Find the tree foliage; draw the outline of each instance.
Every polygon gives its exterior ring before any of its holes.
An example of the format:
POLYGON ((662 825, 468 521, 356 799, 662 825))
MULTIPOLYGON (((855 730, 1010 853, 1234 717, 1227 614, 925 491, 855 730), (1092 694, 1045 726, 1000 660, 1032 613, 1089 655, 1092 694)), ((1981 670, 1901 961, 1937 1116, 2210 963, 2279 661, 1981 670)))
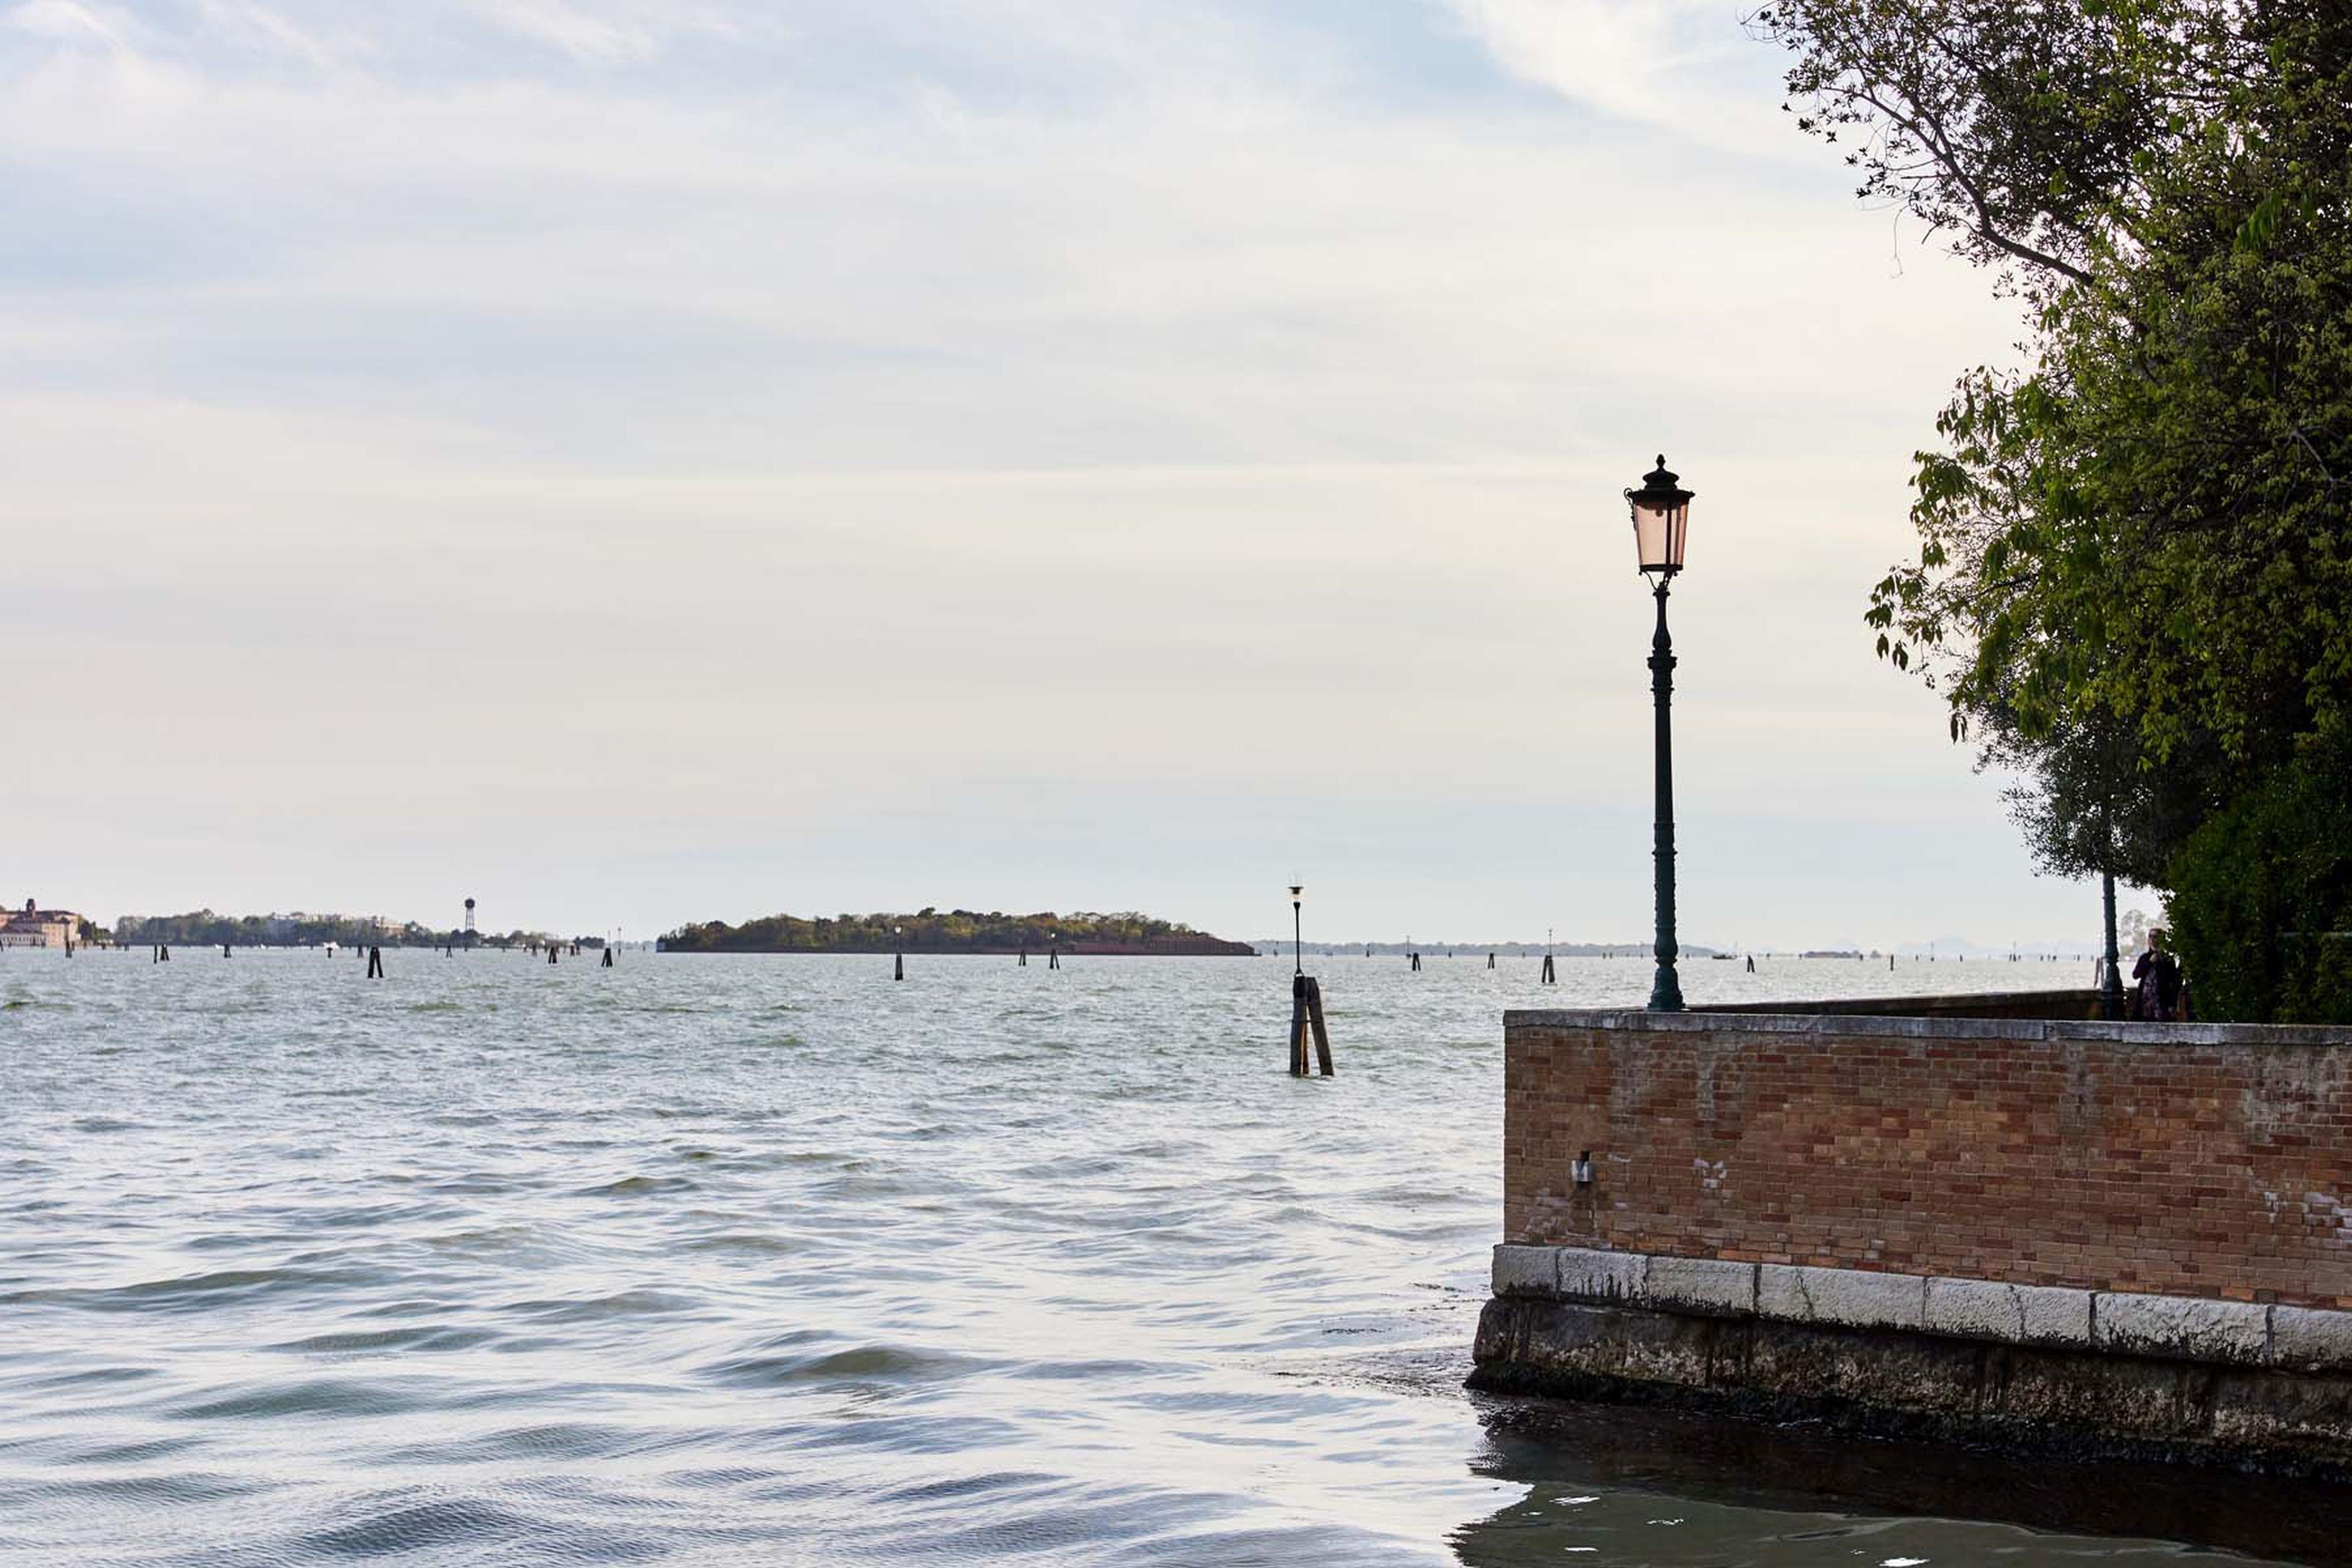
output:
POLYGON ((2312 748, 2200 824, 2174 861, 2170 908, 2174 942, 2191 960, 2196 1008, 2203 1016, 2352 1025, 2352 817, 2343 803, 2352 797, 2352 754, 2333 746, 2312 748))
POLYGON ((1917 455, 1912 515, 1919 551, 1877 584, 1868 613, 1883 657, 1922 675, 1948 699, 1952 733, 1982 741, 1988 759, 2026 768, 2021 816, 2052 869, 2114 869, 2160 886, 2200 824, 2352 731, 2352 6, 2329 0, 1796 0, 1756 13, 1754 27, 1795 51, 1790 99, 1805 129, 1845 145, 1865 196, 1891 201, 1999 273, 2031 306, 2024 368, 1969 372, 1936 423, 1941 444, 1917 455), (2099 817, 2110 811, 2125 837, 2108 843, 2099 817))
POLYGON ((663 936, 662 948, 671 952, 793 952, 888 953, 896 951, 1009 953, 1048 949, 1247 955, 1253 949, 1193 931, 1191 927, 1132 913, 1058 915, 1049 912, 1022 915, 955 910, 944 914, 929 907, 911 915, 872 914, 809 918, 780 914, 732 926, 724 922, 689 924, 663 936))
MULTIPOLYGON (((465 944, 461 930, 436 930, 415 922, 387 921, 380 917, 305 914, 228 916, 206 909, 173 915, 121 915, 115 922, 111 938, 121 946, 297 946, 326 945, 436 946, 465 944)), ((476 939, 482 944, 500 946, 545 946, 559 940, 548 933, 517 930, 503 936, 484 934, 476 939)))
POLYGON ((1752 13, 1750 29, 1796 54, 1786 85, 1801 129, 1841 146, 1859 176, 1858 197, 1893 202, 2037 300, 2093 277, 2104 259, 2134 244, 2137 222, 2156 199, 2146 175, 2183 147, 2260 51, 2240 20, 2257 6, 2088 0, 1782 0, 1752 13))

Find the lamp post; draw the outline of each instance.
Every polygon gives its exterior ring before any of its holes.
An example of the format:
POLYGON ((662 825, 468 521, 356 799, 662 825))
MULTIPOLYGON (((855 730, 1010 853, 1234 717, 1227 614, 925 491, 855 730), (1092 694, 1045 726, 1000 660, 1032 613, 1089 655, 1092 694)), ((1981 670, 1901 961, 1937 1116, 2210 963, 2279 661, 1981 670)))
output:
POLYGON ((1670 703, 1674 658, 1665 610, 1672 580, 1683 568, 1688 509, 1694 493, 1678 487, 1678 476, 1665 468, 1662 453, 1640 489, 1627 489, 1641 573, 1651 578, 1657 618, 1649 659, 1654 704, 1655 808, 1654 811, 1655 923, 1655 975, 1648 1009, 1676 1012, 1685 1009, 1675 966, 1678 954, 1675 918, 1675 853, 1672 790, 1670 703))
POLYGON ((2110 1020, 2122 1020, 2126 1015, 2126 995, 2121 980, 2116 908, 2116 881, 2112 873, 2102 873, 2104 942, 2104 971, 2101 988, 2101 1017, 2110 1020))
POLYGON ((1288 887, 1294 909, 1294 945, 1295 974, 1303 974, 1303 954, 1301 905, 1304 885, 1293 884, 1288 887))

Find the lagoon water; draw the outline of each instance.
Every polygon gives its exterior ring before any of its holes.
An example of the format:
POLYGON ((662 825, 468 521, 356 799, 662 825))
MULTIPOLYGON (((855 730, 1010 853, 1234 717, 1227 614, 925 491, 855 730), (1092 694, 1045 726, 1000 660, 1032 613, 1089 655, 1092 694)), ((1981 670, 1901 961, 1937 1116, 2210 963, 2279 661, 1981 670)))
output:
MULTIPOLYGON (((2327 1562, 2352 1532, 2336 1493, 1935 1456, 1811 1433, 1467 1396, 1459 1386, 1499 1219, 1500 1009, 1508 1005, 1639 1004, 1646 964, 1574 959, 1544 988, 1534 960, 1319 958, 1340 1076, 1298 1083, 1283 1073, 1286 961, 918 958, 896 985, 887 958, 623 956, 618 964, 393 950, 381 983, 351 954, 179 950, 166 966, 140 952, 0 952, 0 1561, 11 1563, 990 1563, 2178 1564, 2222 1547, 2327 1562)), ((2084 965, 1765 963, 1685 965, 1693 1000, 2081 983, 2084 965)))

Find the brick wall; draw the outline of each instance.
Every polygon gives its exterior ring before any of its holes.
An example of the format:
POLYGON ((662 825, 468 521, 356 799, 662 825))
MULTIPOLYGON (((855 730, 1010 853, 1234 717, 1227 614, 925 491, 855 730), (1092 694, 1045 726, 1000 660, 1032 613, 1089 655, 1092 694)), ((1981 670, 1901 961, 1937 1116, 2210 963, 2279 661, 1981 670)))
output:
POLYGON ((2352 1307, 2352 1030, 1709 1014, 1514 1012, 1506 1015, 1506 1234, 1508 1240, 2325 1306, 2352 1307), (1593 1185, 1574 1186, 1570 1165, 1582 1150, 1592 1151, 1593 1185))

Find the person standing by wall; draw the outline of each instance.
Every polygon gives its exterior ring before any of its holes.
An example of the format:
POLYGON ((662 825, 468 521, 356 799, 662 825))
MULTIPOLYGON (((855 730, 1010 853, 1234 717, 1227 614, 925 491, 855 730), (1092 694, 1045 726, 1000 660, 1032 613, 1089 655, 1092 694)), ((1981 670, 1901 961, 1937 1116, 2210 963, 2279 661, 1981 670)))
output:
POLYGON ((2180 1021, 2186 1014, 2182 1007, 2183 979, 2180 963, 2165 946, 2168 933, 2159 927, 2148 932, 2148 947, 2138 956, 2133 970, 2137 1002, 2137 1016, 2146 1021, 2180 1021))

